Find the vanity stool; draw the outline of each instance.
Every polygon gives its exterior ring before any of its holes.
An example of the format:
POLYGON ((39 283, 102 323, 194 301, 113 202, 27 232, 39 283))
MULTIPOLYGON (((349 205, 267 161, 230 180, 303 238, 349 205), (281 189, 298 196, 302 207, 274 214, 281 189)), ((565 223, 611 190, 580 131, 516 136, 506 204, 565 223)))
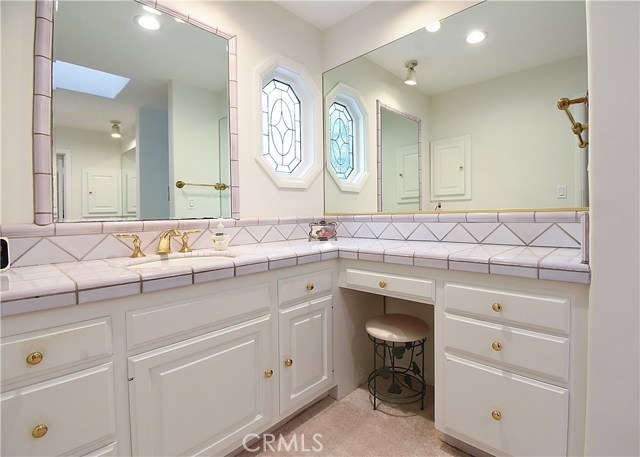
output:
POLYGON ((373 409, 376 410, 378 400, 388 403, 405 404, 421 401, 421 409, 424 409, 424 398, 426 391, 426 383, 424 379, 424 349, 426 338, 429 332, 429 325, 417 317, 404 314, 381 314, 366 321, 366 330, 374 345, 374 367, 368 378, 368 388, 373 397, 373 409))

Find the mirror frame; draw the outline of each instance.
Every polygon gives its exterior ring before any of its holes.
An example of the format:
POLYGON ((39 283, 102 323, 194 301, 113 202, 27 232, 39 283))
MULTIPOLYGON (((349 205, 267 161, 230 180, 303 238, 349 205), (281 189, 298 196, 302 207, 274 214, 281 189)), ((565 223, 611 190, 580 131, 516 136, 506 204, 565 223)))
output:
MULTIPOLYGON (((52 128, 52 69, 53 47, 53 22, 54 0, 36 0, 34 59, 33 124, 33 165, 34 187, 34 223, 41 226, 53 224, 52 128)), ((231 175, 231 216, 235 219, 239 219, 239 177, 237 79, 237 37, 199 21, 186 14, 161 4, 156 0, 131 0, 137 3, 148 6, 228 40, 229 75, 228 80, 230 169, 231 175)))
POLYGON ((376 126, 377 130, 376 134, 377 142, 376 146, 377 150, 377 212, 382 213, 382 135, 382 120, 381 111, 383 108, 417 123, 418 129, 418 179, 419 197, 418 201, 419 205, 418 212, 424 209, 423 201, 424 197, 423 193, 422 162, 422 119, 409 113, 403 112, 383 103, 378 98, 376 101, 376 126))

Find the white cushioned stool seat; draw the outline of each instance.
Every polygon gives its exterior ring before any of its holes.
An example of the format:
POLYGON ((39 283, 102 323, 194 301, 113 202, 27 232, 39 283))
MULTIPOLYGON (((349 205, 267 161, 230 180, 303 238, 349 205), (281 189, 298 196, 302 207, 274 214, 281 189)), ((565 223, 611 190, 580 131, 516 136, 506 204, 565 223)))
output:
POLYGON ((366 323, 366 330, 368 334, 375 338, 391 342, 408 342, 417 341, 427 337, 429 330, 428 324, 422 320, 413 316, 402 314, 385 314, 369 319, 366 323))

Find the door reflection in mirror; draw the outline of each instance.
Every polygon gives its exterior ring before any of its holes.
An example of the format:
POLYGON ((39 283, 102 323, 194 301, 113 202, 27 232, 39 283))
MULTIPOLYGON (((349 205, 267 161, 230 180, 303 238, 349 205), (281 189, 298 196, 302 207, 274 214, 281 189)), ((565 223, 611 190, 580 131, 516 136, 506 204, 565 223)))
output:
POLYGON ((398 212, 417 211, 421 209, 420 191, 421 187, 421 143, 420 139, 421 123, 419 118, 393 109, 379 103, 380 130, 379 159, 381 171, 380 189, 378 189, 380 207, 377 211, 392 212, 398 212))

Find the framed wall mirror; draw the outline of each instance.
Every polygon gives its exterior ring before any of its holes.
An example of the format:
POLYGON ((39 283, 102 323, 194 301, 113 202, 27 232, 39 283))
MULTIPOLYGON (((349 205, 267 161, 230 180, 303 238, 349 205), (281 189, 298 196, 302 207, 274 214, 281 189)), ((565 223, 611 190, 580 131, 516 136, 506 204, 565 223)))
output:
MULTIPOLYGON (((422 151, 418 168, 421 181, 418 191, 423 210, 478 211, 584 208, 588 206, 588 147, 580 149, 565 116, 555 105, 561 97, 575 98, 584 96, 587 90, 586 19, 584 2, 490 1, 476 5, 443 20, 437 33, 422 29, 324 73, 323 86, 325 95, 340 85, 347 85, 357 91, 367 110, 374 111, 378 101, 400 112, 410 113, 422 121, 421 137, 422 151), (486 40, 470 45, 465 39, 471 31, 485 32, 486 40), (410 75, 416 85, 403 84, 410 75), (411 74, 407 64, 415 60, 411 74)), ((386 192, 398 192, 394 186, 385 186, 378 192, 388 160, 400 160, 384 156, 378 164, 375 151, 390 134, 384 124, 379 129, 374 119, 369 119, 364 135, 367 143, 366 154, 370 172, 376 176, 357 192, 344 192, 331 179, 325 179, 325 212, 330 213, 394 212, 403 210, 386 206, 382 202, 392 199, 386 192)), ((576 105, 573 114, 579 122, 587 122, 587 107, 576 105)))
MULTIPOLYGON (((50 45, 50 54, 36 51, 34 106, 38 104, 38 86, 50 84, 51 110, 34 109, 34 125, 46 124, 38 116, 50 118, 51 132, 34 129, 34 150, 36 206, 36 223, 119 220, 145 220, 238 217, 237 147, 235 37, 205 25, 182 13, 159 5, 153 8, 136 1, 82 1, 56 1, 51 15, 52 31, 46 33, 47 22, 36 18, 36 36, 42 36, 40 47, 50 45), (47 221, 47 176, 45 159, 49 154, 52 188, 51 221, 47 221)), ((43 15, 47 2, 38 2, 38 15, 43 15)))

